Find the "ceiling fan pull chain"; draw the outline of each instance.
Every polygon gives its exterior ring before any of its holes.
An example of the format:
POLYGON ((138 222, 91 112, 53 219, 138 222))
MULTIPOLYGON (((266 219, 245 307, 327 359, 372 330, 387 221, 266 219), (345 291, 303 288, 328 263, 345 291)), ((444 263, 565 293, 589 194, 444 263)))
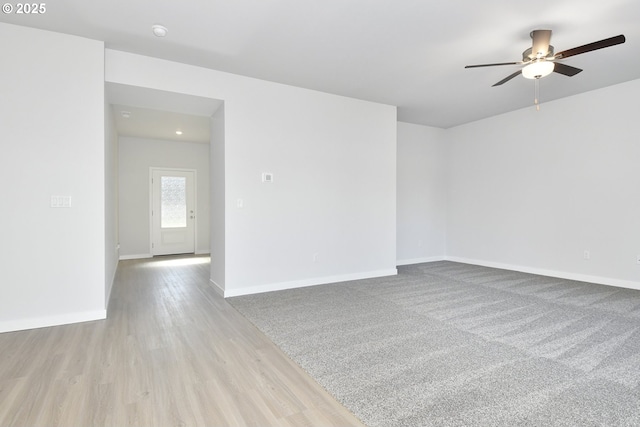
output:
POLYGON ((539 111, 540 110, 539 101, 539 80, 537 77, 534 82, 534 105, 536 106, 536 110, 539 111))

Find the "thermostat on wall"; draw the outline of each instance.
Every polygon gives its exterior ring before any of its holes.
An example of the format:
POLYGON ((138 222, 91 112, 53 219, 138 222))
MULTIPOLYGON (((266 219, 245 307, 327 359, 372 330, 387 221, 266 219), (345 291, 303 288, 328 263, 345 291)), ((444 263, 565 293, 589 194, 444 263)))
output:
POLYGON ((273 175, 274 174, 265 172, 263 173, 262 174, 262 182, 273 182, 273 175))

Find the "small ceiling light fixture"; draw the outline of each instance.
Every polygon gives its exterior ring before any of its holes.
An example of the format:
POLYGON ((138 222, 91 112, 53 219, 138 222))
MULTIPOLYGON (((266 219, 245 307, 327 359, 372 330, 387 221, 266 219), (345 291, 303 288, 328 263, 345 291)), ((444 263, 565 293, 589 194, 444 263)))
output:
POLYGON ((536 60, 522 69, 522 74, 525 78, 530 79, 539 79, 549 75, 554 71, 555 66, 554 62, 547 61, 543 60, 536 60))
POLYGON ((164 37, 167 35, 168 31, 168 29, 162 25, 156 24, 152 26, 152 28, 153 34, 158 37, 164 37))
POLYGON ((180 130, 176 130, 176 135, 181 135, 184 133, 180 130))
POLYGON ((129 119, 131 116, 131 112, 127 111, 121 111, 121 116, 126 119, 129 119))

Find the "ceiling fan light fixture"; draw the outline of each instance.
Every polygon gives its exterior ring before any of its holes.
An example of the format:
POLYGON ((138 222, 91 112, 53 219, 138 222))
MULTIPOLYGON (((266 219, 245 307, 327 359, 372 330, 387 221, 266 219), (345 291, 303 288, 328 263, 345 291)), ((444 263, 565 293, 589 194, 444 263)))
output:
POLYGON ((553 62, 542 60, 544 61, 536 61, 528 65, 522 69, 522 74, 525 78, 530 79, 538 79, 546 76, 550 74, 554 71, 555 65, 553 62))

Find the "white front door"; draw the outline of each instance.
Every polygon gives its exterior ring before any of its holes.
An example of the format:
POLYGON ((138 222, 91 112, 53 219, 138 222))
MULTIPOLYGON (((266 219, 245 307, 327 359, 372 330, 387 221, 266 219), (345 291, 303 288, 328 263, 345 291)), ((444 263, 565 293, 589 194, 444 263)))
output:
POLYGON ((151 212, 151 255, 161 255, 191 253, 195 252, 195 171, 161 169, 151 168, 151 191, 152 195, 151 212))

